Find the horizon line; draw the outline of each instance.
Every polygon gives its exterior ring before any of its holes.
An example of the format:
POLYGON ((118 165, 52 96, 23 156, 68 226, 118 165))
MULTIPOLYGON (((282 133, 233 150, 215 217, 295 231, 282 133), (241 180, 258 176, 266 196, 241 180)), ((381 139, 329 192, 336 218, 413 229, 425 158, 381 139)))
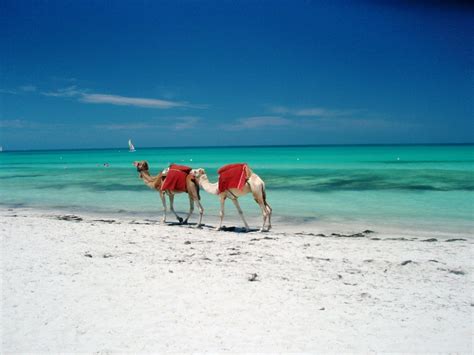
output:
MULTIPOLYGON (((136 151, 141 149, 145 150, 158 149, 185 149, 194 148, 198 149, 213 148, 250 148, 293 147, 341 147, 348 146, 346 147, 355 146, 451 146, 474 145, 474 142, 465 142, 461 143, 356 143, 340 144, 336 143, 320 144, 292 144, 260 145, 221 145, 199 146, 156 146, 142 147, 136 151)), ((124 146, 122 147, 94 148, 62 148, 40 149, 25 149, 3 150, 2 153, 17 152, 30 152, 53 151, 76 151, 99 150, 123 150, 127 151, 128 147, 124 146)))

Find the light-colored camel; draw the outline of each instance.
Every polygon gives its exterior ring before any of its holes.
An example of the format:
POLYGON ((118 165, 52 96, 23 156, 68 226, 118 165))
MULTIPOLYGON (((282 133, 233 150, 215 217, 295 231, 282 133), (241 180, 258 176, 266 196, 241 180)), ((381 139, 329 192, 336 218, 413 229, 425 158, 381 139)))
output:
POLYGON ((248 231, 249 227, 244 217, 243 212, 238 201, 238 198, 251 192, 255 200, 262 210, 263 222, 260 232, 271 230, 271 219, 272 209, 266 200, 265 183, 258 175, 254 173, 248 167, 247 174, 248 178, 245 184, 241 190, 234 188, 229 189, 220 193, 219 194, 218 183, 212 183, 210 182, 204 169, 201 168, 192 170, 191 172, 196 178, 200 186, 208 193, 219 196, 220 202, 220 223, 216 230, 221 230, 224 217, 224 210, 225 200, 230 197, 244 223, 246 231, 248 231), (268 218, 268 225, 266 230, 265 225, 268 218))
POLYGON ((164 170, 154 177, 150 175, 148 163, 147 161, 135 161, 133 164, 139 173, 139 177, 143 180, 145 184, 159 193, 164 209, 162 220, 162 224, 166 222, 166 217, 167 210, 165 194, 169 196, 170 204, 170 209, 176 217, 180 223, 187 223, 194 210, 194 203, 196 203, 198 207, 200 215, 197 227, 202 226, 202 219, 204 210, 200 202, 199 186, 195 180, 193 175, 189 174, 186 179, 187 192, 190 203, 190 209, 188 215, 184 220, 178 216, 174 209, 174 196, 182 192, 183 191, 174 191, 168 190, 162 191, 161 188, 163 182, 168 172, 169 168, 164 170))

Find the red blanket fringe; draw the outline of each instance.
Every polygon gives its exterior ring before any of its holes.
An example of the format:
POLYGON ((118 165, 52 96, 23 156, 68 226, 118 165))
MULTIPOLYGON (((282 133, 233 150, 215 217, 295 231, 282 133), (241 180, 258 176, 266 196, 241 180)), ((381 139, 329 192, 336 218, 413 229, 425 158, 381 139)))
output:
POLYGON ((186 179, 192 168, 184 166, 173 164, 169 166, 169 170, 163 183, 160 190, 164 191, 167 190, 174 191, 187 192, 186 179))
POLYGON ((218 170, 219 178, 218 182, 218 186, 219 194, 229 189, 234 188, 241 190, 244 186, 248 178, 247 173, 247 164, 243 163, 237 163, 235 164, 229 164, 222 167, 218 170))

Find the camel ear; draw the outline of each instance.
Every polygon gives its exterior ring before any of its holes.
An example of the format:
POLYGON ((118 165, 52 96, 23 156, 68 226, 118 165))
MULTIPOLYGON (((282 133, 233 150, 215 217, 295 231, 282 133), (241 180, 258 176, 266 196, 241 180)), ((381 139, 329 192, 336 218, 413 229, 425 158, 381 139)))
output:
POLYGON ((138 166, 138 162, 136 161, 134 161, 133 164, 136 168, 138 166))

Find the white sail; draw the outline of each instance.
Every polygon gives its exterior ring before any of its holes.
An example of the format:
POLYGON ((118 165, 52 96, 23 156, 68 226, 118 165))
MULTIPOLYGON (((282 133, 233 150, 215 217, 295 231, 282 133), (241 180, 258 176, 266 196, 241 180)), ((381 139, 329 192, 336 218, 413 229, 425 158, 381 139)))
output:
POLYGON ((135 148, 133 144, 132 143, 131 139, 129 139, 128 143, 129 147, 129 151, 131 152, 135 152, 135 148))

